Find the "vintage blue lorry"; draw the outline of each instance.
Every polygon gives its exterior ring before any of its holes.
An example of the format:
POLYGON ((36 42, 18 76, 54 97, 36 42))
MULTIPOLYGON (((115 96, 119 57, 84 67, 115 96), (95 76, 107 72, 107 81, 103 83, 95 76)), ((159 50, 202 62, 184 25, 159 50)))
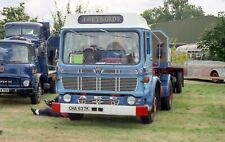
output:
POLYGON ((70 120, 77 120, 82 118, 86 114, 116 115, 133 116, 140 116, 142 123, 147 124, 153 122, 156 111, 161 109, 166 110, 170 110, 172 106, 173 91, 173 87, 177 88, 177 92, 181 92, 181 88, 183 83, 183 69, 172 67, 170 61, 170 56, 168 38, 162 31, 152 31, 149 27, 144 19, 140 15, 132 14, 83 14, 79 15, 67 15, 65 26, 61 29, 57 76, 57 90, 59 94, 59 102, 51 104, 53 112, 68 113, 70 120))
MULTIPOLYGON (((0 96, 9 94, 18 94, 22 96, 29 96, 31 99, 31 103, 35 104, 39 103, 42 95, 45 90, 50 89, 53 93, 55 90, 55 83, 54 79, 55 73, 49 70, 47 61, 54 63, 53 53, 50 57, 48 53, 52 53, 57 49, 53 49, 50 51, 46 50, 47 42, 50 36, 49 23, 23 22, 9 22, 4 25, 5 34, 5 38, 2 40, 0 40, 0 96)), ((57 40, 51 39, 53 42, 52 43, 56 44, 57 40)))

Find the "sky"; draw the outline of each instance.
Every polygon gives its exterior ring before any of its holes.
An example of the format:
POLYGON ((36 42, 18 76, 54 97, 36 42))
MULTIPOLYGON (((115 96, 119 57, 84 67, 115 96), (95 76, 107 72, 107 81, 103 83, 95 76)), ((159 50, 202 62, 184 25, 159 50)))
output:
MULTIPOLYGON (((103 9, 104 12, 115 12, 119 13, 124 12, 138 13, 142 13, 144 10, 149 9, 163 5, 163 0, 70 0, 71 8, 74 12, 77 4, 81 4, 85 7, 84 8, 88 10, 88 12, 93 12, 97 9, 103 9)), ((54 11, 56 11, 54 0, 0 0, 0 10, 4 7, 15 6, 19 6, 20 1, 21 2, 25 2, 26 13, 34 17, 38 17, 39 21, 52 21, 52 16, 51 16, 54 11)), ((189 3, 197 6, 201 6, 206 15, 207 14, 217 15, 217 13, 221 11, 225 11, 225 0, 189 0, 189 3)), ((65 11, 68 0, 56 0, 57 2, 58 8, 63 11, 65 11)))

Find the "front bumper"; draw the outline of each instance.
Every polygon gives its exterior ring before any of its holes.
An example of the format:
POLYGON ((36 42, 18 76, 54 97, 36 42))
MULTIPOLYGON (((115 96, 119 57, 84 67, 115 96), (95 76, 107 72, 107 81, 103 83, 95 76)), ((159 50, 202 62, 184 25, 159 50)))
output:
POLYGON ((34 88, 1 88, 0 86, 0 93, 32 93, 34 90, 34 88))
POLYGON ((71 113, 90 114, 99 114, 108 115, 112 115, 137 116, 146 116, 149 114, 149 110, 148 106, 126 106, 114 105, 90 104, 76 104, 58 103, 52 103, 52 111, 54 112, 67 113, 71 113))

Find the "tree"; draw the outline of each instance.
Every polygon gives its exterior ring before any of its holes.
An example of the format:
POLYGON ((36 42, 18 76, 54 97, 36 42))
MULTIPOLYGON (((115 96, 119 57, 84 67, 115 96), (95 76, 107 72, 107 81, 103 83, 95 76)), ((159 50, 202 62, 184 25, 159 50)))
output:
MULTIPOLYGON (((56 12, 52 14, 53 20, 53 25, 52 34, 55 36, 59 36, 61 28, 62 28, 65 23, 66 15, 62 14, 64 13, 58 9, 58 6, 56 0, 55 0, 56 12)), ((82 4, 79 4, 76 6, 75 13, 79 14, 80 13, 86 13, 86 11, 83 6, 82 4)), ((70 1, 68 1, 66 8, 66 14, 72 14, 72 12, 70 6, 70 1)))
POLYGON ((0 38, 1 40, 4 36, 4 32, 3 25, 4 25, 3 21, 0 21, 0 38))
POLYGON ((176 52, 176 46, 175 42, 176 44, 176 39, 171 39, 172 43, 171 41, 172 45, 171 49, 170 47, 171 57, 170 55, 171 59, 171 63, 173 64, 180 65, 184 65, 185 63, 189 58, 187 53, 181 52, 176 52))
POLYGON ((168 10, 163 7, 157 7, 159 8, 154 8, 149 10, 145 10, 141 15, 145 18, 148 24, 156 23, 160 22, 171 21, 173 17, 172 16, 168 11, 168 10))
POLYGON ((204 16, 204 13, 201 7, 197 7, 193 5, 190 5, 188 2, 188 0, 169 0, 164 2, 167 4, 163 4, 169 6, 171 10, 170 11, 173 16, 173 20, 179 20, 183 19, 196 17, 199 16, 204 16))
MULTIPOLYGON (((60 32, 60 30, 64 24, 65 22, 65 17, 62 12, 58 9, 58 6, 56 0, 55 0, 56 12, 54 13, 52 13, 53 21, 54 21, 53 24, 52 34, 55 36, 59 36, 60 32)), ((67 5, 67 13, 70 14, 71 14, 70 6, 70 2, 68 2, 67 5)))
POLYGON ((0 38, 3 38, 4 33, 3 26, 4 24, 8 22, 21 21, 33 21, 33 22, 37 21, 37 17, 34 18, 25 13, 25 9, 24 5, 25 3, 23 2, 21 3, 20 3, 18 7, 3 7, 3 10, 0 11, 0 14, 4 17, 3 20, 0 21, 0 38))
POLYGON ((2 11, 0 11, 1 15, 2 15, 6 18, 3 18, 3 22, 6 23, 6 22, 21 21, 37 21, 37 17, 33 18, 27 14, 25 12, 24 2, 23 2, 19 4, 19 7, 4 7, 2 11))
POLYGON ((209 59, 214 60, 225 61, 225 13, 223 12, 222 12, 218 14, 218 20, 216 24, 211 26, 211 27, 206 30, 201 37, 200 43, 199 41, 198 43, 198 47, 209 51, 209 59))
POLYGON ((161 22, 165 22, 170 21, 179 20, 196 17, 199 16, 203 16, 204 14, 204 13, 201 7, 197 7, 188 3, 188 0, 166 0, 164 1, 164 5, 162 8, 161 6, 156 8, 145 10, 141 15, 146 19, 148 24, 158 23, 161 22))
POLYGON ((75 13, 80 14, 88 12, 86 11, 88 10, 84 10, 86 9, 82 6, 84 5, 78 4, 76 7, 75 13))
MULTIPOLYGON (((62 14, 64 13, 58 9, 57 3, 55 0, 56 12, 52 14, 53 20, 53 27, 52 34, 55 36, 59 36, 61 28, 62 28, 65 23, 66 15, 62 14)), ((87 11, 81 3, 77 3, 79 4, 77 5, 75 10, 74 13, 79 14, 86 13, 87 11)), ((72 14, 73 12, 71 10, 70 5, 70 1, 68 1, 66 8, 66 14, 72 14)), ((96 13, 99 13, 104 11, 101 9, 96 9, 96 13)))

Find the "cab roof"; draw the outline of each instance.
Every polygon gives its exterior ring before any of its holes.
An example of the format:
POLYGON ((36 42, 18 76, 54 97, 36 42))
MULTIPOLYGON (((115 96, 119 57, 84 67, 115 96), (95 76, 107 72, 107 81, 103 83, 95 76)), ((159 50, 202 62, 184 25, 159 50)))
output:
POLYGON ((95 14, 71 14, 66 16, 66 19, 64 27, 61 29, 72 28, 137 28, 150 29, 145 19, 140 15, 132 13, 117 14, 107 13, 100 13, 102 14, 97 13, 95 14))
POLYGON ((34 44, 28 41, 22 40, 15 40, 3 39, 5 40, 0 40, 0 43, 15 43, 24 44, 28 44, 32 45, 34 44))
POLYGON ((4 27, 8 26, 9 25, 25 25, 32 26, 36 26, 40 27, 44 25, 43 24, 35 22, 9 22, 5 24, 4 23, 4 27))

